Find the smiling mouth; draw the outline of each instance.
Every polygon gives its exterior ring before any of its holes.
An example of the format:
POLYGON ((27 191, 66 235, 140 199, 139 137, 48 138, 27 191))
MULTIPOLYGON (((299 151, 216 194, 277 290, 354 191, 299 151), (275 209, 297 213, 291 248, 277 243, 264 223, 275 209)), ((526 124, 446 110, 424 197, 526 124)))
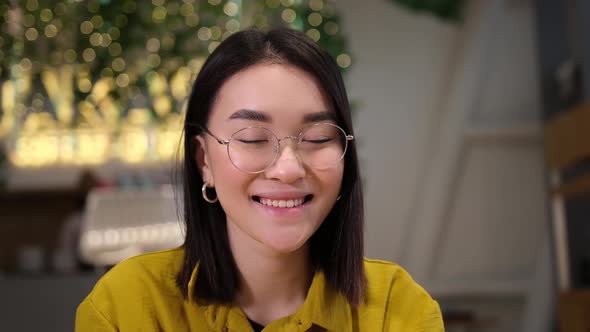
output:
POLYGON ((281 208, 291 208, 299 206, 307 203, 313 199, 313 195, 309 194, 302 198, 285 200, 276 200, 267 198, 263 198, 259 196, 253 196, 252 199, 258 203, 267 206, 281 208))

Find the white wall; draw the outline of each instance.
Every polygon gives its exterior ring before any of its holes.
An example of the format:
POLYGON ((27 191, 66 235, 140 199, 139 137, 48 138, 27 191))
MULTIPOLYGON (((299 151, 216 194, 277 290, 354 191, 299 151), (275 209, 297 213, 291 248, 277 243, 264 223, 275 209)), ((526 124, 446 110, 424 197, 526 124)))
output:
POLYGON ((429 16, 419 16, 387 0, 371 0, 367 1, 343 0, 338 2, 338 8, 341 15, 345 33, 349 38, 353 63, 346 80, 350 99, 359 103, 355 121, 355 129, 358 140, 364 178, 367 225, 366 230, 366 254, 371 257, 399 261, 405 229, 405 224, 410 217, 413 198, 423 166, 422 161, 428 138, 429 119, 435 112, 441 112, 442 89, 447 80, 457 30, 456 26, 436 20, 429 16))
POLYGON ((350 43, 354 66, 347 77, 350 97, 361 105, 355 122, 365 180, 366 218, 366 255, 373 257, 398 261, 434 295, 456 300, 464 296, 491 304, 479 306, 490 315, 498 315, 498 305, 516 307, 512 315, 504 315, 495 331, 530 331, 536 320, 547 318, 550 303, 536 304, 534 294, 543 293, 546 299, 551 298, 548 240, 538 78, 532 1, 474 0, 468 2, 465 23, 454 26, 404 10, 387 0, 357 1, 346 0, 338 2, 350 43))
MULTIPOLYGON (((499 17, 491 18, 476 10, 491 11, 492 7, 468 9, 467 14, 481 16, 475 20, 500 19, 486 36, 470 35, 474 31, 464 31, 466 27, 476 30, 479 23, 468 17, 463 25, 445 23, 431 16, 416 14, 386 0, 355 1, 345 0, 338 2, 353 57, 353 66, 346 78, 350 98, 360 104, 354 123, 359 142, 364 174, 367 224, 367 255, 392 260, 399 260, 407 233, 406 222, 415 222, 412 207, 425 205, 413 200, 416 191, 432 184, 420 182, 432 166, 427 163, 433 159, 427 151, 438 147, 436 132, 456 111, 457 105, 467 104, 464 117, 457 118, 457 130, 480 132, 485 130, 508 131, 532 127, 533 137, 539 134, 539 101, 536 68, 536 55, 531 3, 498 2, 499 17), (459 91, 452 91, 457 82, 457 75, 469 61, 478 74, 472 74, 478 87, 459 91), (491 37, 470 46, 468 38, 475 40, 491 37), (476 54, 483 46, 490 54, 476 54), (484 58, 477 61, 469 60, 468 56, 484 58), (448 101, 451 97, 460 101, 448 101)), ((467 152, 467 158, 459 164, 462 174, 459 182, 455 181, 460 206, 446 216, 466 223, 472 215, 485 213, 477 202, 490 185, 517 173, 519 168, 528 173, 528 177, 518 177, 520 187, 527 192, 512 198, 524 201, 516 205, 512 199, 497 197, 509 187, 501 187, 483 200, 508 214, 524 213, 519 208, 530 206, 521 219, 544 219, 542 156, 541 141, 537 140, 521 149, 485 148, 467 152)), ((506 218, 503 214, 491 212, 485 222, 506 218)), ((474 235, 484 230, 487 225, 471 226, 474 235)), ((533 243, 539 233, 531 232, 533 243)))

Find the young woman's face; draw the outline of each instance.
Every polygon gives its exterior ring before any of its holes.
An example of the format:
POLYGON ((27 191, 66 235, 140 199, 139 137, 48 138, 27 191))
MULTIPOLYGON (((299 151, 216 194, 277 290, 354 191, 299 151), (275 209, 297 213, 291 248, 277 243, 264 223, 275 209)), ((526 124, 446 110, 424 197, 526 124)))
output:
MULTIPOLYGON (((253 174, 244 172, 236 167, 228 157, 227 147, 208 135, 196 138, 201 142, 197 157, 204 181, 215 188, 220 203, 226 213, 229 238, 233 247, 236 243, 263 248, 278 254, 291 253, 303 247, 327 216, 339 195, 344 166, 343 159, 325 168, 311 167, 300 159, 301 155, 295 146, 295 140, 286 139, 281 142, 278 156, 274 163, 261 173, 253 174)), ((223 84, 213 105, 208 122, 209 132, 226 141, 240 129, 253 126, 269 128, 280 139, 286 136, 297 136, 305 127, 315 123, 333 123, 334 113, 313 76, 295 67, 281 64, 260 64, 248 68, 234 75, 223 84)), ((252 148, 261 137, 242 137, 249 151, 256 153, 257 148, 252 148)), ((262 158, 250 159, 245 154, 243 167, 249 167, 262 158)))

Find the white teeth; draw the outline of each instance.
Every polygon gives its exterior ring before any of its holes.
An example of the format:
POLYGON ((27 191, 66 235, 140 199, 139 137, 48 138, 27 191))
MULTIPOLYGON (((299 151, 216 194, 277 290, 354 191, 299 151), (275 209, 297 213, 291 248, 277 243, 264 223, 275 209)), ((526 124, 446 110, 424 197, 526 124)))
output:
POLYGON ((297 199, 293 200, 273 200, 264 198, 260 198, 260 203, 269 206, 284 208, 290 208, 298 206, 303 204, 304 200, 304 198, 297 199))

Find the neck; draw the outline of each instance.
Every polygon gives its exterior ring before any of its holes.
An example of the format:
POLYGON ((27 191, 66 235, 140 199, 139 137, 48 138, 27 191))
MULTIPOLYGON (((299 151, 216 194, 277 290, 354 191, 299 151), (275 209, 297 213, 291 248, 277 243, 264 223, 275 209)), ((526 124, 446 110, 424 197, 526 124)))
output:
POLYGON ((236 300, 237 304, 249 318, 260 324, 265 325, 272 321, 294 313, 304 302, 313 277, 309 260, 309 247, 305 245, 294 252, 286 253, 278 253, 268 249, 262 244, 248 237, 228 222, 228 232, 231 248, 240 276, 240 285, 236 300))

